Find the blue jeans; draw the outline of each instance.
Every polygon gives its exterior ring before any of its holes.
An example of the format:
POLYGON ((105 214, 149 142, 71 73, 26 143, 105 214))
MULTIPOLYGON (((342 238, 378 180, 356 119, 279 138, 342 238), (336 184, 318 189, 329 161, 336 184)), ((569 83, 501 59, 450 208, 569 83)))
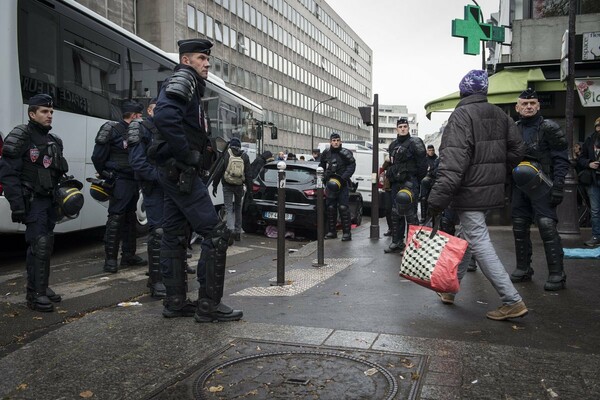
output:
POLYGON ((587 193, 589 198, 590 206, 591 218, 592 232, 592 236, 600 237, 600 186, 592 184, 592 185, 586 187, 587 193))
POLYGON ((224 204, 226 212, 226 220, 227 226, 233 233, 241 233, 242 217, 242 201, 244 193, 243 185, 231 185, 223 182, 223 192, 224 204))
POLYGON ((472 254, 476 258, 482 272, 496 290, 500 297, 503 304, 510 305, 523 300, 510 280, 509 275, 497 255, 490 238, 488 229, 485 220, 485 211, 467 211, 457 210, 458 216, 463 230, 463 234, 469 245, 464 257, 458 268, 458 277, 461 281, 466 272, 472 254))

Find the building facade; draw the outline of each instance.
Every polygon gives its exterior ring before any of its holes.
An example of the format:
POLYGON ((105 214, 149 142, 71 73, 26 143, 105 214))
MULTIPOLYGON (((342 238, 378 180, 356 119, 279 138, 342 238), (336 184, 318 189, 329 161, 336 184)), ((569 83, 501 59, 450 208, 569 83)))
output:
POLYGON ((325 1, 307 0, 126 0, 103 1, 77 0, 83 4, 167 52, 177 52, 177 40, 189 38, 207 38, 215 43, 211 57, 211 72, 224 80, 228 86, 262 106, 265 111, 265 121, 278 127, 277 141, 265 136, 264 149, 301 153, 308 153, 312 144, 327 140, 332 131, 339 132, 344 140, 370 140, 370 131, 362 125, 357 107, 372 103, 372 51, 325 1))
POLYGON ((403 105, 379 105, 379 142, 385 149, 397 136, 396 123, 399 118, 404 117, 408 119, 410 128, 410 134, 413 136, 418 136, 418 126, 416 114, 408 112, 408 108, 403 105))

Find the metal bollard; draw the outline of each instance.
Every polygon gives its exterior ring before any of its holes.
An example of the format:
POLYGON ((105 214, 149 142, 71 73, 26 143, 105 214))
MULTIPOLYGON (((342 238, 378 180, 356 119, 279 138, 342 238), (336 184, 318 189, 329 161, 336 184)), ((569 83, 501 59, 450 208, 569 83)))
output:
POLYGON ((277 281, 277 286, 285 285, 285 235, 286 231, 285 220, 285 203, 286 173, 285 174, 286 164, 284 161, 280 161, 277 165, 278 171, 278 184, 277 195, 278 201, 277 205, 278 209, 277 220, 277 281))
POLYGON ((324 198, 323 194, 324 190, 323 179, 324 170, 322 167, 318 167, 317 170, 317 263, 313 263, 313 267, 322 267, 327 265, 324 262, 324 198))

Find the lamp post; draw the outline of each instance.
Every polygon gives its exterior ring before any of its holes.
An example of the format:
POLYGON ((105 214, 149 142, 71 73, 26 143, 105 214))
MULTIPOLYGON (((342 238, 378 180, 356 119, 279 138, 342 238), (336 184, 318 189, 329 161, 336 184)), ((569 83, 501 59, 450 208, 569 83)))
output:
POLYGON ((329 98, 319 102, 313 107, 311 119, 311 151, 315 148, 314 145, 314 116, 316 109, 320 104, 333 100, 337 99, 337 97, 333 96, 329 98))

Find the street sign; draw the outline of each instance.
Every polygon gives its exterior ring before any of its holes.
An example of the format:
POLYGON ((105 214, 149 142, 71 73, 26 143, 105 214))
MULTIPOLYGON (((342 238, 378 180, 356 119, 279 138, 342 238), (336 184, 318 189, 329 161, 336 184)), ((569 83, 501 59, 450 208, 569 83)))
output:
POLYGON ((505 36, 505 28, 491 25, 492 24, 480 23, 483 19, 480 7, 471 5, 464 6, 464 20, 456 19, 452 20, 452 36, 464 38, 464 54, 477 55, 480 53, 480 41, 487 41, 504 42, 505 36))

